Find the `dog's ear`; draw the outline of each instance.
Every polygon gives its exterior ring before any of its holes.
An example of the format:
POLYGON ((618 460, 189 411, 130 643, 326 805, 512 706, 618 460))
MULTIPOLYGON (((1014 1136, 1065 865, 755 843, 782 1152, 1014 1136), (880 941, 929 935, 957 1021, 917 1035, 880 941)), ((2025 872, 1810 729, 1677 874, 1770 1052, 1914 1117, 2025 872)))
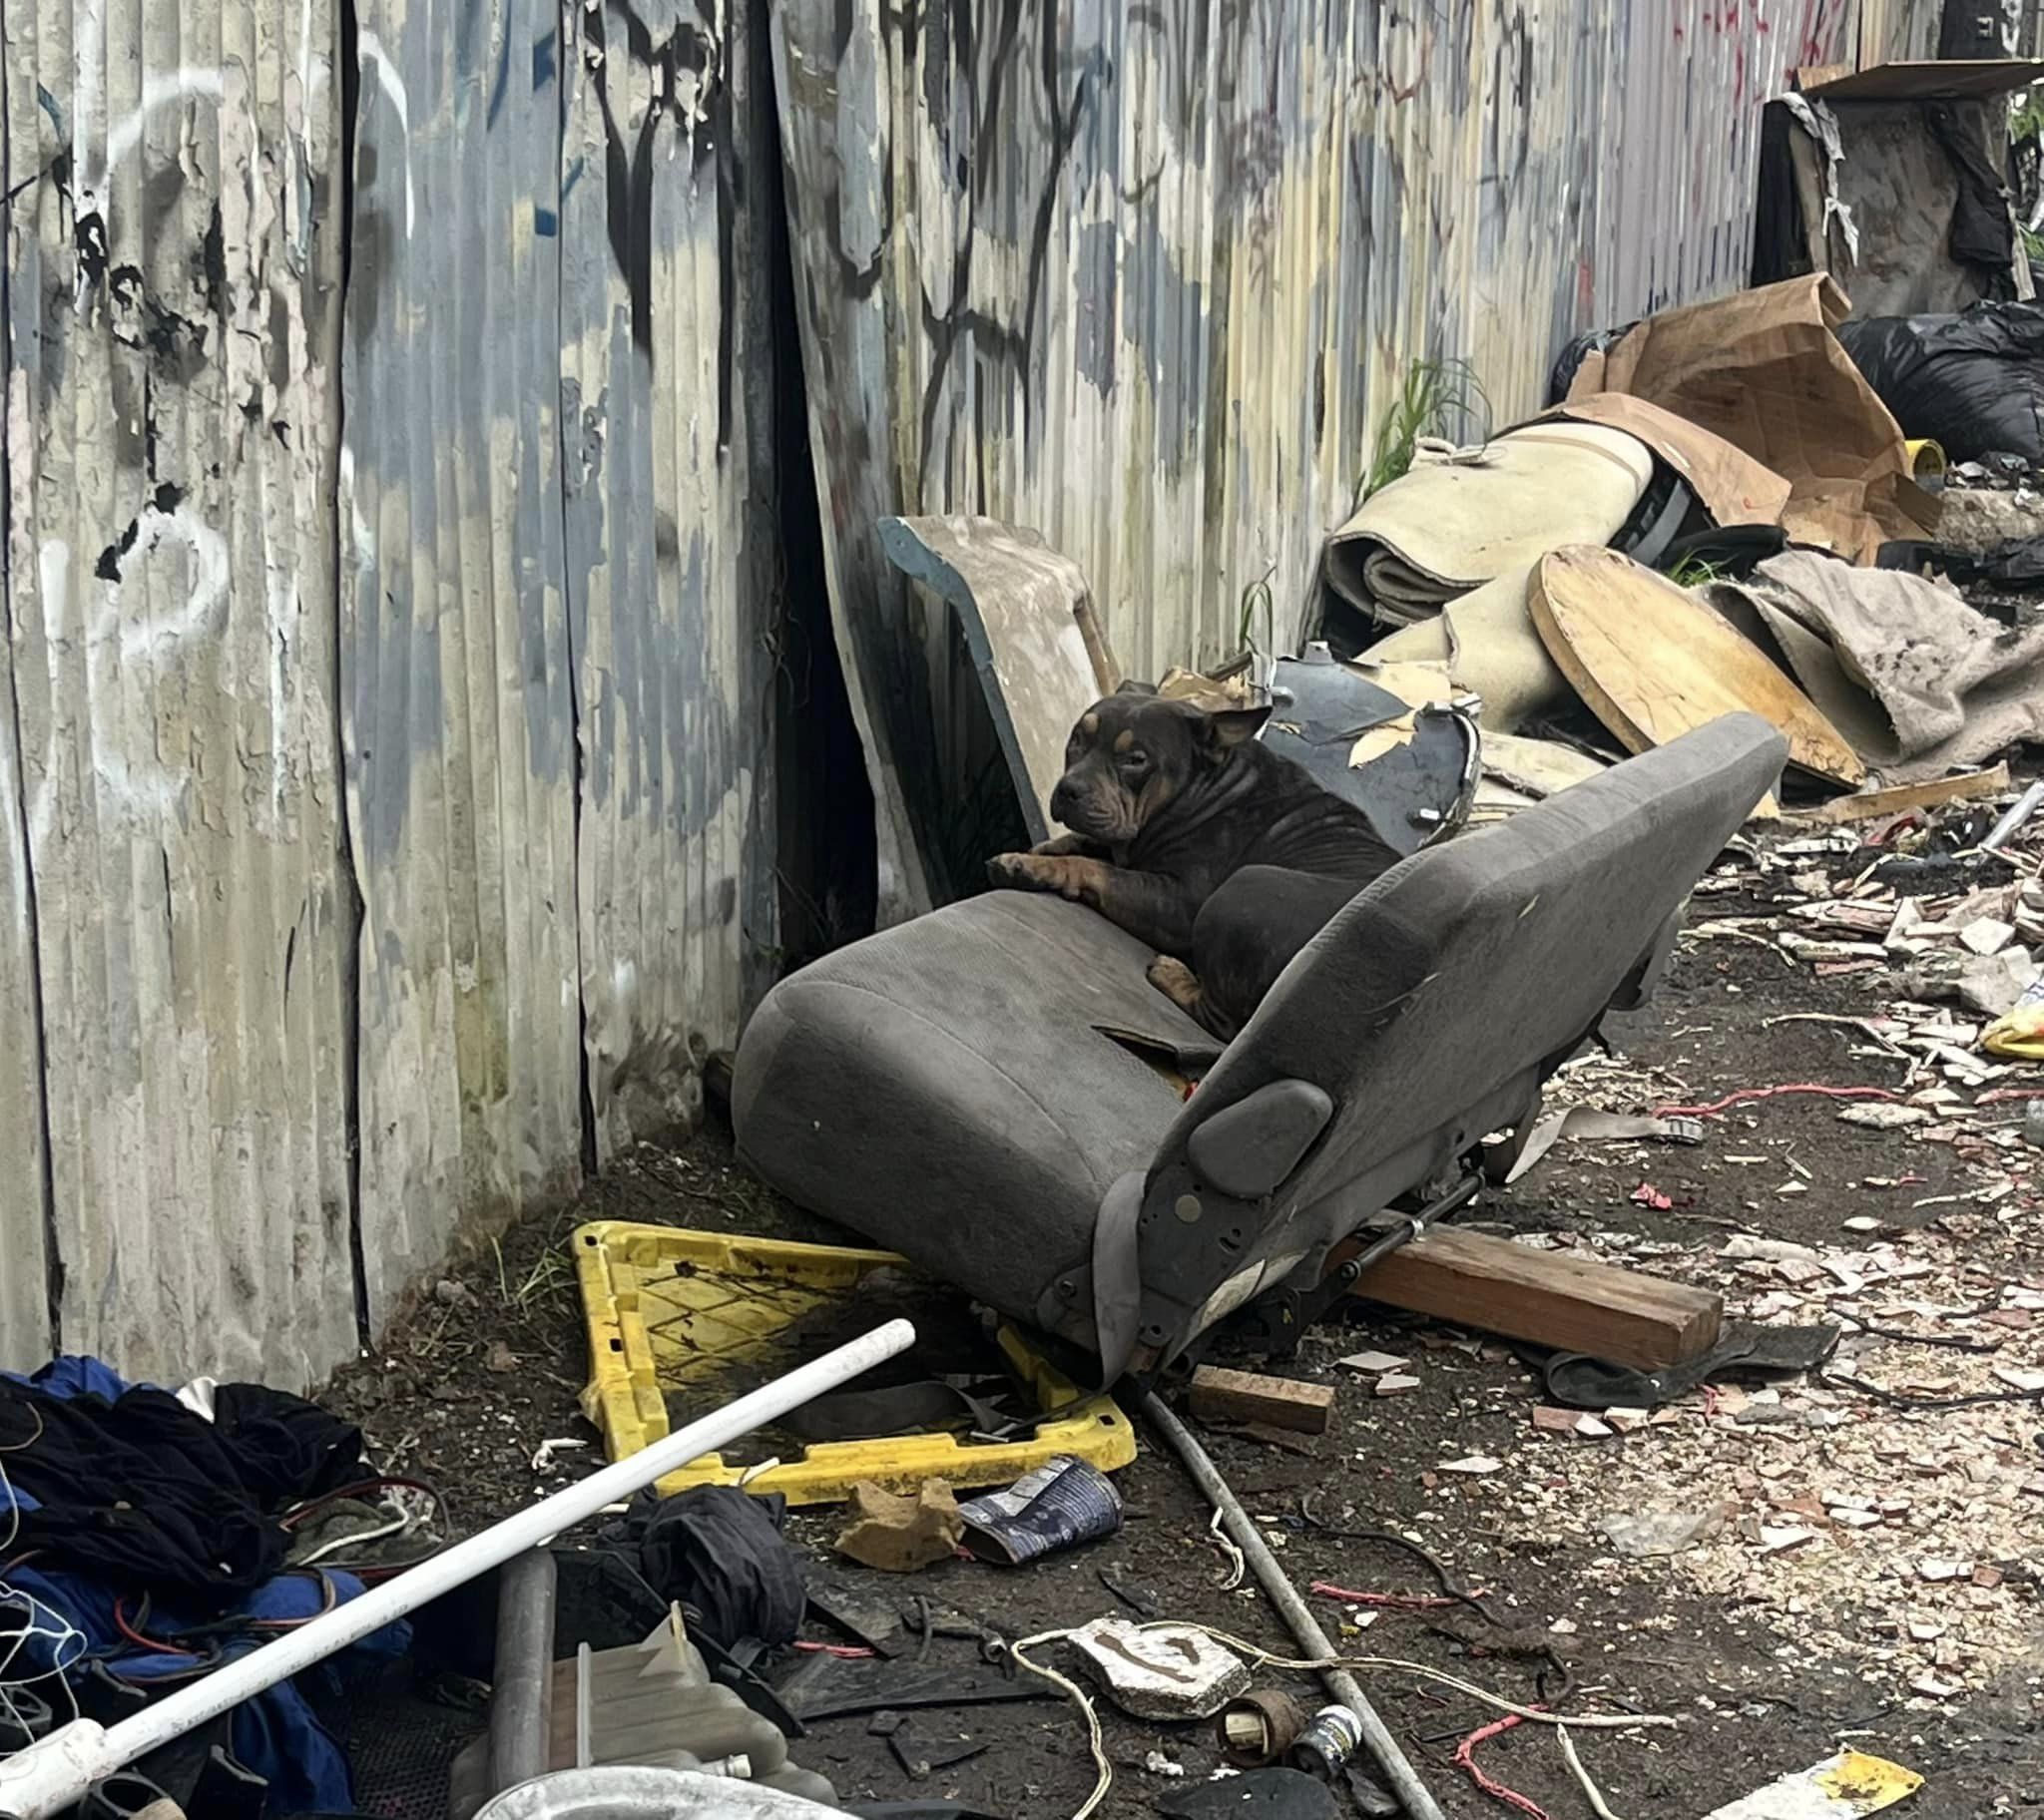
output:
POLYGON ((1223 757, 1234 747, 1254 738, 1272 714, 1272 705, 1267 703, 1252 707, 1217 710, 1205 714, 1201 729, 1201 742, 1212 757, 1223 757))
POLYGON ((1133 679, 1125 679, 1118 685, 1114 692, 1118 695, 1131 695, 1154 696, 1158 693, 1157 684, 1133 679))

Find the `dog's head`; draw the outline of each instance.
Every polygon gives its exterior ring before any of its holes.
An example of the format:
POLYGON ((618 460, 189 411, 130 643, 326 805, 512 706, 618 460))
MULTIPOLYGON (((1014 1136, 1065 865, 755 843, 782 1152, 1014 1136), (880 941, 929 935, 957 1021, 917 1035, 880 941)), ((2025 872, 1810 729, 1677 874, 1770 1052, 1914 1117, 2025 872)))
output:
POLYGON ((1190 702, 1161 697, 1140 685, 1125 684, 1121 690, 1092 704, 1073 728, 1066 750, 1066 768, 1050 799, 1052 816, 1076 833, 1108 846, 1126 846, 1156 815, 1202 777, 1225 764, 1237 748, 1253 737, 1272 711, 1268 706, 1212 711, 1190 702))

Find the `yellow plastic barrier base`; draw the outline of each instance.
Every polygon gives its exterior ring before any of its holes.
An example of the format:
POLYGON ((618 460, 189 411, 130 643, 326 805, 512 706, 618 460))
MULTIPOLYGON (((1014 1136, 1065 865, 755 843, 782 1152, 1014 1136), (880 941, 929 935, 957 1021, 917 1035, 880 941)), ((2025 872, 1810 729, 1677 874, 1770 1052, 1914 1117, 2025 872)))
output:
MULTIPOLYGON (((671 1432, 667 1395, 708 1383, 766 1354, 782 1330, 815 1308, 853 1294, 864 1277, 879 1269, 913 1272, 906 1259, 886 1251, 804 1244, 619 1221, 580 1226, 572 1238, 588 1330, 591 1376, 582 1396, 583 1413, 602 1431, 610 1460, 628 1458, 671 1432)), ((1133 1425, 1111 1397, 1085 1394, 1004 1323, 997 1338, 1010 1367, 1049 1414, 1028 1439, 962 1443, 946 1433, 811 1444, 800 1457, 752 1474, 712 1453, 658 1481, 662 1497, 707 1484, 740 1484, 760 1495, 778 1493, 796 1506, 840 1502, 864 1479, 898 1492, 914 1492, 927 1477, 961 1488, 1007 1484, 1057 1455, 1075 1456, 1106 1472, 1128 1465, 1138 1454, 1133 1425)))

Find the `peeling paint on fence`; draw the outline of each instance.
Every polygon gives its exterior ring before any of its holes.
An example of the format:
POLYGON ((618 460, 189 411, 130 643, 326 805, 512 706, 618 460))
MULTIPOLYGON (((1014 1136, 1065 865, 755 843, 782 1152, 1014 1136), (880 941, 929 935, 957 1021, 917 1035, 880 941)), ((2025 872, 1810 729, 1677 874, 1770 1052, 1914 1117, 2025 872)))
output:
POLYGON ((0 676, 0 1364, 32 1364, 60 1340, 142 1374, 245 1373, 306 1383, 354 1352, 358 1307, 379 1323, 467 1222, 495 1220, 579 1187, 587 1160, 694 1108, 705 1054, 730 1045, 776 952, 770 784, 773 587, 763 229, 770 118, 752 102, 747 15, 648 25, 632 0, 394 0, 252 8, 242 0, 5 0, 8 639, 0 676))
POLYGON ((1279 639, 1297 628, 1324 532, 1349 511, 1382 411, 1408 361, 1425 356, 1469 359, 1501 424, 1537 405, 1556 349, 1574 331, 1737 285, 1747 272, 1762 101, 1793 66, 1851 54, 1850 0, 1686 1, 1652 8, 1575 0, 1536 13, 1516 0, 1451 0, 1421 9, 1372 0, 1175 0, 892 10, 875 0, 774 0, 778 89, 819 488, 840 647, 861 698, 896 916, 964 881, 921 878, 930 752, 902 584, 886 570, 871 528, 883 514, 978 513, 1036 528, 1087 573, 1123 668, 1138 677, 1232 652, 1268 584, 1279 639))
POLYGON ((0 1035, 10 1072, 41 1063, 40 1132, 26 1129, 39 1097, 0 1087, 7 1276, 28 1256, 6 1338, 9 1353, 34 1357, 25 1291, 41 1296, 41 1239, 55 1241, 63 1342, 156 1370, 203 1358, 209 1369, 306 1381, 353 1346, 341 952, 351 917, 338 866, 330 519, 337 236, 320 212, 333 193, 338 142, 330 93, 334 16, 327 0, 289 10, 202 0, 122 11, 55 0, 8 0, 5 6, 8 401, 6 443, 11 676, 4 733, 7 831, 0 835, 0 1035))

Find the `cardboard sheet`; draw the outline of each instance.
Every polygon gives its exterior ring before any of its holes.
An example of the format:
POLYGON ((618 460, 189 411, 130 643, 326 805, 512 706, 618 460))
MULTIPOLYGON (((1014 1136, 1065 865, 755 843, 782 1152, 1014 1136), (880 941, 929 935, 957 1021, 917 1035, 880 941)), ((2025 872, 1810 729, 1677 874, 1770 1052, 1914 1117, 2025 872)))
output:
POLYGON ((1885 539, 1927 537, 1936 527, 1937 503, 1914 485, 1902 430, 1857 370, 1831 330, 1850 309, 1846 297, 1828 277, 1817 273, 1647 318, 1606 351, 1586 357, 1569 391, 1570 404, 1610 391, 1642 398, 1719 436, 1788 481, 1791 493, 1780 520, 1792 538, 1870 565, 1885 539))

